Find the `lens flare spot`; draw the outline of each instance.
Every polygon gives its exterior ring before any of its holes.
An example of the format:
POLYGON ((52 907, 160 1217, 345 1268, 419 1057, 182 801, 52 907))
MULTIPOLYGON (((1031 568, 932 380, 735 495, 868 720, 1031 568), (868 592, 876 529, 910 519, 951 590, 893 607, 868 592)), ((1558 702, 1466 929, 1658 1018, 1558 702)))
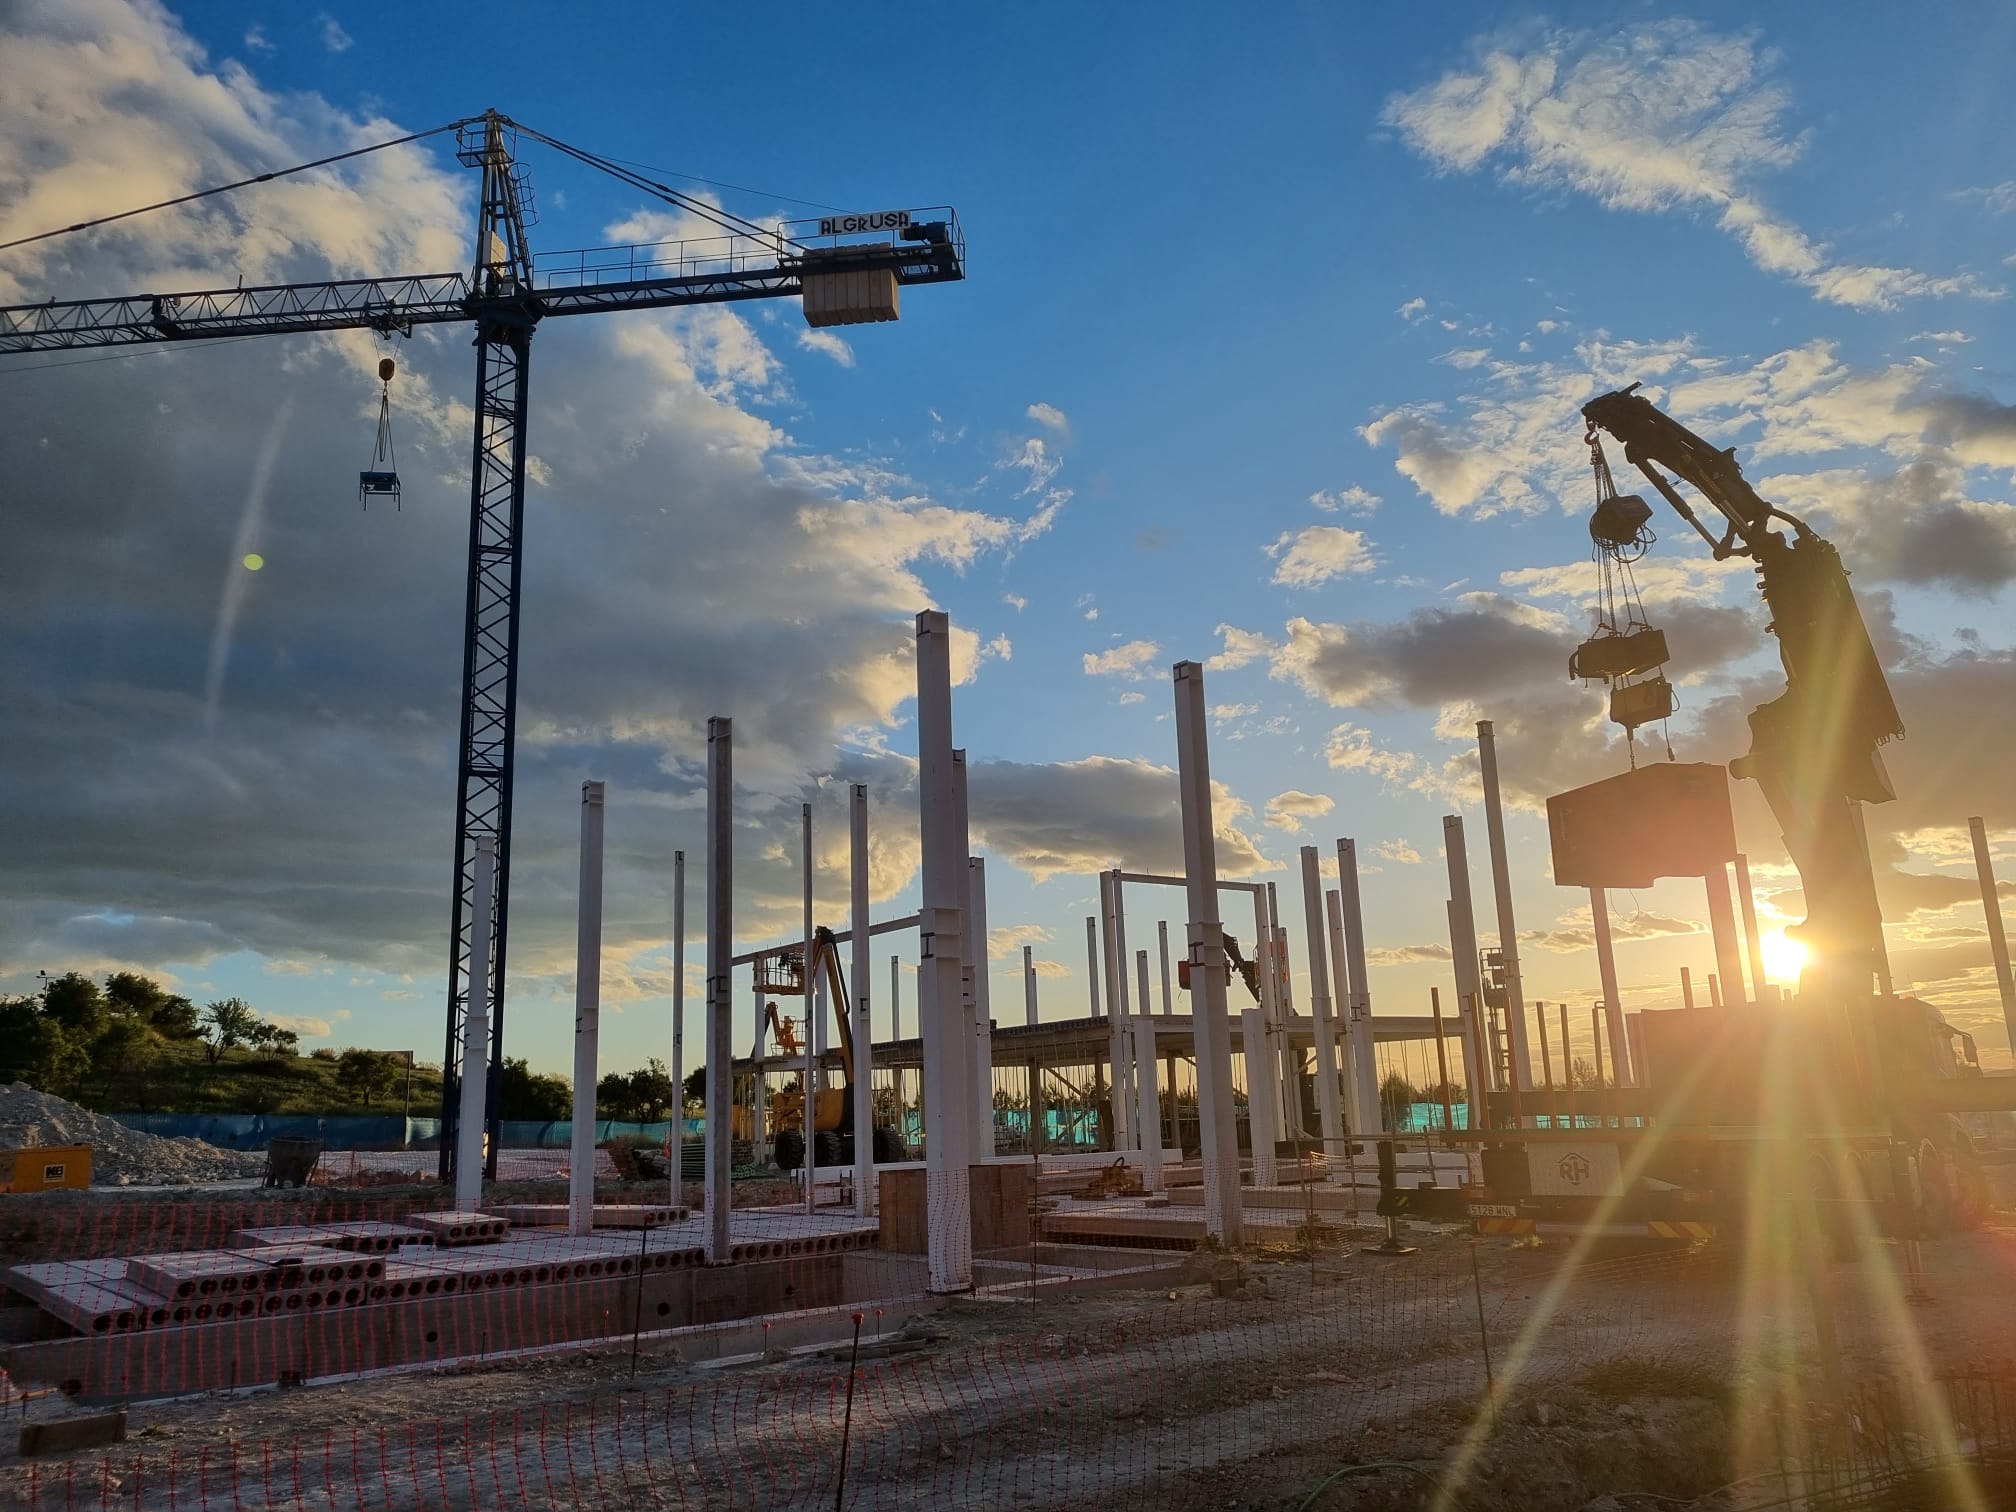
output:
POLYGON ((256 572, 262 569, 266 563, 264 557, 257 553, 247 553, 242 559, 242 564, 246 570, 256 572))
POLYGON ((1807 948, 1799 942, 1790 938, 1780 929, 1764 933, 1759 941, 1766 975, 1770 980, 1790 987, 1796 985, 1808 954, 1807 948))

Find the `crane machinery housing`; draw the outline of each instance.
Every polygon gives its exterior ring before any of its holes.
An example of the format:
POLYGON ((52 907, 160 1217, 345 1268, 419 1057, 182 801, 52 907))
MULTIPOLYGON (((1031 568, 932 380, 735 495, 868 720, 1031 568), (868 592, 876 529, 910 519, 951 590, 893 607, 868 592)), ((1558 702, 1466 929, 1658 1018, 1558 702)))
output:
MULTIPOLYGON (((248 187, 394 146, 454 133, 459 161, 482 175, 472 265, 467 271, 127 295, 0 307, 0 354, 352 330, 407 336, 424 324, 467 323, 475 327, 476 379, 444 1067, 440 1175, 452 1178, 463 1016, 468 999, 476 843, 494 838, 496 882, 487 1002, 491 1005, 486 1112, 490 1174, 495 1172, 503 1048, 514 752, 531 339, 542 320, 562 316, 799 297, 810 325, 822 327, 896 320, 902 288, 964 278, 964 238, 949 206, 762 225, 491 111, 444 126, 16 241, 17 245, 248 187), (528 183, 517 152, 520 135, 711 223, 723 236, 584 255, 551 274, 540 273, 525 233, 533 221, 528 183)), ((364 494, 393 495, 397 475, 376 468, 359 483, 364 494)))

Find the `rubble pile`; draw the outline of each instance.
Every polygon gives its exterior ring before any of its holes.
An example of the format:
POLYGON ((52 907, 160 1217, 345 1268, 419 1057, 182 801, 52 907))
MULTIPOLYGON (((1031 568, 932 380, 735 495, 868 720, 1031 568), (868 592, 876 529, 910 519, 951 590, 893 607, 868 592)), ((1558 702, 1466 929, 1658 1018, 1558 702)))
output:
POLYGON ((93 1149, 92 1175, 94 1185, 171 1185, 256 1176, 264 1172, 266 1156, 259 1153, 227 1150, 193 1138, 166 1138, 131 1129, 112 1118, 94 1113, 66 1100, 17 1082, 0 1088, 0 1147, 87 1145, 93 1149))

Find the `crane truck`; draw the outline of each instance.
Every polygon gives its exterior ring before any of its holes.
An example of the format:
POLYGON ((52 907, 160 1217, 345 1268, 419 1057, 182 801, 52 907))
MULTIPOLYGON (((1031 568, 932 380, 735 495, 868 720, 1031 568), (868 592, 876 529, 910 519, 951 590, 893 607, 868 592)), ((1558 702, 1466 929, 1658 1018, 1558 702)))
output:
POLYGON ((1720 1005, 1634 1013, 1621 1085, 1541 1091, 1518 1083, 1476 1091, 1482 1114, 1462 1137, 1480 1145, 1481 1184, 1382 1195, 1382 1211, 1475 1221, 1488 1232, 1531 1232, 1548 1226, 1690 1240, 1737 1234, 1779 1200, 1811 1201, 1842 1230, 1872 1224, 1896 1232, 1976 1221, 1985 1207, 1980 1167, 1958 1114, 2008 1110, 2016 1078, 1982 1078, 1971 1041, 1918 999, 1890 991, 1874 877, 1854 806, 1894 798, 1880 749, 1905 731, 1837 550, 1803 520, 1758 496, 1729 449, 1716 448, 1656 407, 1633 386, 1592 399, 1582 410, 1600 485, 1593 538, 1636 530, 1654 511, 1643 499, 1611 492, 1599 436, 1609 435, 1655 490, 1707 543, 1714 557, 1752 560, 1785 675, 1785 691, 1750 712, 1750 750, 1728 765, 1652 763, 1549 801, 1556 883, 1600 888, 1645 886, 1660 876, 1702 877, 1727 918, 1727 865, 1736 850, 1727 777, 1755 780, 1775 817, 1804 892, 1807 919, 1786 932, 1807 951, 1795 998, 1745 1002, 1739 968, 1720 1005), (1686 483, 1724 522, 1718 531, 1706 523, 1677 484, 1686 483))

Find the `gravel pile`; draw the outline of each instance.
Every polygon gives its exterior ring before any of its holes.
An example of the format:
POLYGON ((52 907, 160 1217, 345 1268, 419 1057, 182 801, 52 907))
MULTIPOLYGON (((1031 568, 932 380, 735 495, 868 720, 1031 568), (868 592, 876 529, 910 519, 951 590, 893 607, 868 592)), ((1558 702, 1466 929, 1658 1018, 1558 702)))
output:
POLYGON ((266 1167, 264 1154, 223 1149, 193 1138, 166 1138, 138 1131, 64 1100, 17 1082, 0 1088, 0 1147, 91 1145, 94 1185, 178 1184, 261 1175, 266 1167))

